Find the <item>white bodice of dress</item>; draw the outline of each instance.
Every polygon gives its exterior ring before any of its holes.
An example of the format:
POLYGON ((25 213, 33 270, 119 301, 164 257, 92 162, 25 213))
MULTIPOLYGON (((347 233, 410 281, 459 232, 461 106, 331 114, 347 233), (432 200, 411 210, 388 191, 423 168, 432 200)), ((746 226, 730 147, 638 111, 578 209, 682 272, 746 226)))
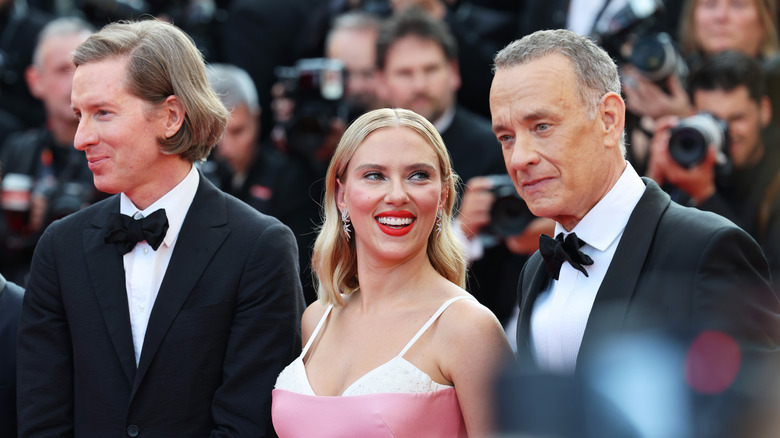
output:
MULTIPOLYGON (((431 377, 403 357, 408 350, 450 305, 457 300, 470 297, 466 296, 457 296, 445 302, 417 333, 397 356, 368 372, 353 383, 344 391, 343 396, 385 393, 418 393, 434 391, 452 387, 434 382, 431 377)), ((310 337, 300 356, 285 368, 277 378, 275 388, 302 394, 316 396, 310 384, 303 361, 304 357, 330 313, 334 306, 330 305, 310 337)))

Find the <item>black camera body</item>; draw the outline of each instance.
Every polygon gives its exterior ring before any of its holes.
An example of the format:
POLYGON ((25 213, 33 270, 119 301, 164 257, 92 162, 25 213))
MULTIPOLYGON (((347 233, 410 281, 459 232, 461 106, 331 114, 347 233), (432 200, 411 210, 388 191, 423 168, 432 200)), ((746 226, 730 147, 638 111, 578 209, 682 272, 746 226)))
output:
POLYGON ((666 78, 674 75, 678 76, 683 81, 688 76, 689 70, 687 64, 678 50, 674 41, 667 33, 662 32, 640 36, 634 43, 628 61, 633 65, 649 80, 666 89, 666 78))
POLYGON ((509 175, 503 174, 496 174, 492 175, 488 175, 492 183, 491 191, 495 197, 490 213, 491 217, 491 231, 496 235, 503 237, 513 236, 522 233, 532 220, 536 218, 529 210, 524 200, 519 196, 513 183, 509 175))
POLYGON ((671 129, 671 134, 669 142, 669 152, 673 159, 683 167, 688 168, 694 167, 704 159, 710 146, 714 147, 718 152, 717 164, 726 165, 729 160, 729 142, 728 123, 708 113, 700 113, 681 120, 678 125, 671 129))
POLYGON ((651 32, 649 29, 653 24, 656 17, 665 11, 662 0, 629 0, 625 6, 611 14, 600 18, 594 27, 594 39, 620 62, 634 65, 641 74, 667 91, 666 79, 674 74, 684 81, 689 71, 688 67, 672 37, 664 32, 651 32))
POLYGON ((76 181, 63 181, 56 188, 45 194, 48 199, 48 205, 45 220, 46 225, 80 210, 86 206, 94 202, 96 190, 92 184, 76 181))
POLYGON ((330 130, 332 120, 336 118, 347 121, 347 108, 344 100, 345 88, 345 75, 344 65, 340 60, 323 58, 308 58, 299 60, 294 67, 281 67, 276 70, 277 75, 284 85, 285 91, 294 102, 293 116, 283 125, 289 149, 306 157, 311 157, 324 141, 330 130))

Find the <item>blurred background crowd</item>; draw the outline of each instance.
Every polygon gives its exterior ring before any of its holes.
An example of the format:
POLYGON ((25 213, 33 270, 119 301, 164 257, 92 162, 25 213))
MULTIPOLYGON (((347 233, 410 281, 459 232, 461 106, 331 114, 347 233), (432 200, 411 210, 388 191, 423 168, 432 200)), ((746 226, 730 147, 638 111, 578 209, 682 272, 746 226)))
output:
POLYGON ((7 279, 24 286, 36 241, 48 224, 106 196, 95 190, 84 155, 71 147, 78 123, 70 107, 71 76, 69 53, 94 31, 110 21, 153 16, 174 22, 192 37, 210 66, 210 80, 232 114, 225 137, 200 169, 223 190, 287 224, 298 238, 302 281, 308 303, 316 299, 309 263, 320 215, 323 181, 329 158, 348 123, 367 110, 386 106, 412 109, 430 120, 442 135, 462 182, 455 226, 470 255, 468 289, 500 319, 511 338, 517 291, 517 278, 526 258, 538 248, 539 233, 553 233, 554 222, 532 217, 507 177, 500 146, 492 132, 488 101, 494 54, 512 40, 540 29, 567 28, 591 37, 613 56, 621 70, 628 111, 628 159, 640 175, 652 177, 680 203, 720 213, 747 230, 764 249, 775 279, 780 276, 780 157, 776 126, 780 117, 780 69, 777 0, 127 0, 0 0, 0 162, 2 166, 0 232, 0 271, 7 279))

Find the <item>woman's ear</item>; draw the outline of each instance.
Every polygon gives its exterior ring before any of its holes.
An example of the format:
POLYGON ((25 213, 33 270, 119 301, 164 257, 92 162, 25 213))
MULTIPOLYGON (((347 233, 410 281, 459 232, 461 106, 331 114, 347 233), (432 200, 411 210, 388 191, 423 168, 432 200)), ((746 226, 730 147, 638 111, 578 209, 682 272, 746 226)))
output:
POLYGON ((443 210, 446 209, 447 202, 449 194, 449 189, 448 187, 444 187, 440 196, 439 209, 443 210))
POLYGON ((171 138, 179 131, 184 122, 186 112, 182 103, 176 95, 170 95, 164 102, 162 106, 163 110, 163 115, 165 123, 165 138, 171 138))
POLYGON ((335 195, 337 205, 340 211, 344 211, 346 209, 345 194, 345 188, 340 178, 337 178, 336 181, 336 197, 335 195))

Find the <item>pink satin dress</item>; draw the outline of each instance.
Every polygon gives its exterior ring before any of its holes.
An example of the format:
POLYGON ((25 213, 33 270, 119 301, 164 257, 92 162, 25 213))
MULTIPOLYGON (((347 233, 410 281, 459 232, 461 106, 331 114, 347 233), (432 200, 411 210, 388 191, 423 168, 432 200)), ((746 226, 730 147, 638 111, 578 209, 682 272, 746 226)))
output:
POLYGON ((315 394, 308 380, 303 359, 333 307, 329 306, 300 355, 280 373, 273 391, 272 413, 273 425, 280 438, 339 437, 404 437, 449 438, 466 437, 465 426, 454 387, 436 383, 425 373, 403 358, 404 354, 452 303, 467 296, 459 296, 446 301, 417 333, 397 356, 367 373, 347 388, 341 396, 319 396, 315 394))

